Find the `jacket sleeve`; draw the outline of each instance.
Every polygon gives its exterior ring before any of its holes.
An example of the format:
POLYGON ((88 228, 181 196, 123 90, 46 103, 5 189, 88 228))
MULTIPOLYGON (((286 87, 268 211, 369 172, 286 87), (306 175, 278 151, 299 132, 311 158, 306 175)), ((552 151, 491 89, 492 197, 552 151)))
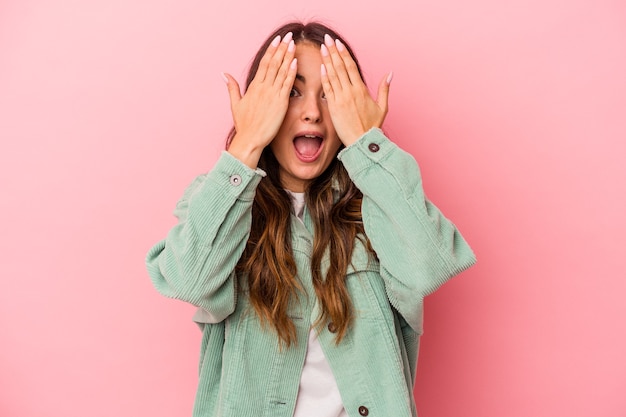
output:
POLYGON ((423 297, 433 292, 449 279, 475 263, 475 257, 471 249, 454 225, 424 196, 419 168, 414 158, 391 142, 379 129, 371 129, 356 142, 340 152, 339 157, 353 181, 363 194, 362 212, 365 231, 380 261, 381 276, 384 280, 388 298, 391 304, 415 331, 421 333, 423 297))
POLYGON ((165 239, 159 242, 149 250, 146 260, 148 272, 157 290, 165 296, 185 301, 200 307, 207 316, 206 322, 220 322, 234 311, 236 300, 234 269, 244 250, 251 226, 251 209, 257 185, 265 174, 261 169, 252 170, 227 152, 223 152, 213 169, 208 174, 198 177, 187 189, 177 204, 174 214, 178 219, 177 225, 172 228, 165 239))

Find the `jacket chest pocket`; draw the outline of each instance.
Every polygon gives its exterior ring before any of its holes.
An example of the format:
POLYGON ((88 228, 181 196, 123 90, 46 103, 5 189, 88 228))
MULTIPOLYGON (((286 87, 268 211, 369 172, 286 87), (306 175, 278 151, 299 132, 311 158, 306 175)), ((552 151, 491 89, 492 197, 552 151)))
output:
POLYGON ((393 313, 386 294, 385 284, 380 274, 380 263, 364 249, 361 245, 357 245, 354 250, 352 262, 347 271, 346 283, 357 319, 374 320, 393 321, 393 313))

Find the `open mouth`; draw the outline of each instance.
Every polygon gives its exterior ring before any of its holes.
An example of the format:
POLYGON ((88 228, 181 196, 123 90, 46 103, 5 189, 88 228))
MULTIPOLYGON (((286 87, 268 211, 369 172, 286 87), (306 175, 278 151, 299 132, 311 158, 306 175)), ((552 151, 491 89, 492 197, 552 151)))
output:
POLYGON ((309 133, 295 136, 293 142, 297 157, 304 162, 311 162, 317 159, 320 154, 323 147, 324 137, 316 133, 307 134, 309 133))

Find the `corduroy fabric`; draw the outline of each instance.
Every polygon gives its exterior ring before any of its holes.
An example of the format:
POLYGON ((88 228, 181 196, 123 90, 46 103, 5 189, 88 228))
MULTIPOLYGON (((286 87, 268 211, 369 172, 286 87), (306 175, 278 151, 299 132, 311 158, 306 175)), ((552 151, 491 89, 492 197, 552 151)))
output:
MULTIPOLYGON (((252 202, 256 188, 264 173, 250 169, 225 151, 212 170, 194 181, 178 203, 175 213, 179 221, 166 238, 151 249, 147 257, 148 270, 157 290, 166 296, 186 301, 200 307, 195 319, 203 329, 200 376, 193 416, 244 417, 248 416, 291 417, 294 409, 309 329, 320 313, 311 280, 310 263, 313 237, 312 222, 305 208, 304 223, 291 216, 293 248, 303 292, 288 308, 297 329, 298 343, 293 347, 280 349, 277 337, 269 328, 262 328, 247 299, 244 279, 235 276, 234 269, 244 249, 249 234, 252 202)), ((424 195, 418 166, 412 156, 398 148, 378 129, 372 129, 338 155, 354 182, 364 195, 362 209, 365 231, 378 257, 373 260, 357 238, 346 282, 355 310, 355 321, 343 341, 336 346, 334 334, 325 326, 319 333, 319 342, 332 369, 348 416, 359 417, 365 410, 370 417, 417 416, 412 392, 419 341, 422 330, 423 299, 446 281, 476 262, 474 254, 456 228, 424 195)))

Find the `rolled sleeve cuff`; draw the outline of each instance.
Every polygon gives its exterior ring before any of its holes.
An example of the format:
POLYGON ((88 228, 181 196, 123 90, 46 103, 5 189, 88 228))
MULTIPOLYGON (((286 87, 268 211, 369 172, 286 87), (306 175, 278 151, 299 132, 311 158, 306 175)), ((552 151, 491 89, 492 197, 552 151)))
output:
POLYGON ((338 153, 337 157, 344 165, 352 178, 362 171, 375 164, 378 164, 389 156, 398 146, 389 140, 379 128, 372 128, 364 134, 355 142, 338 153))
POLYGON ((228 189, 231 194, 241 200, 253 200, 256 188, 261 179, 267 175, 261 168, 252 169, 226 151, 223 151, 220 157, 211 171, 208 175, 208 179, 228 189))

